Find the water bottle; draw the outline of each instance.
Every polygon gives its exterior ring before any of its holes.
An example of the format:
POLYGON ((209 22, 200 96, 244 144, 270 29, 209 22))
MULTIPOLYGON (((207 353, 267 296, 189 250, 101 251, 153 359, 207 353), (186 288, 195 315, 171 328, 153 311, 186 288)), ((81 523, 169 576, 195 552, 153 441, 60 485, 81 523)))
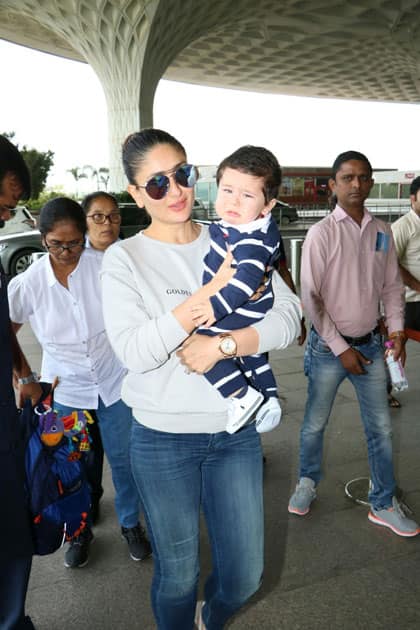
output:
POLYGON ((386 351, 385 354, 385 360, 388 368, 391 381, 393 388, 398 391, 402 391, 408 389, 408 382, 405 373, 404 368, 402 364, 401 359, 395 360, 393 354, 394 343, 391 339, 385 342, 386 351))

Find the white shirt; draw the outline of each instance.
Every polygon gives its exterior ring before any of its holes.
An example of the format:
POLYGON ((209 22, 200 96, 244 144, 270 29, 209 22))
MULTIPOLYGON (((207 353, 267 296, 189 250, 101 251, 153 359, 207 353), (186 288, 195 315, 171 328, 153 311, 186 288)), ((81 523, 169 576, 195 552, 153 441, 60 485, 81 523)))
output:
POLYGON ((45 256, 34 263, 23 273, 12 279, 8 288, 11 320, 16 323, 23 323, 29 320, 31 327, 43 350, 41 374, 44 381, 51 382, 58 376, 59 382, 54 395, 56 401, 64 405, 95 410, 98 406, 98 395, 107 407, 120 399, 122 380, 126 372, 112 350, 106 336, 102 312, 99 278, 99 273, 102 259, 92 250, 82 252, 78 266, 68 277, 68 289, 59 283, 53 271, 49 256, 45 256))
MULTIPOLYGON (((401 217, 391 225, 399 262, 416 280, 420 280, 420 218, 412 208, 409 212, 401 217)), ((415 302, 420 301, 420 294, 406 285, 406 302, 415 302)))

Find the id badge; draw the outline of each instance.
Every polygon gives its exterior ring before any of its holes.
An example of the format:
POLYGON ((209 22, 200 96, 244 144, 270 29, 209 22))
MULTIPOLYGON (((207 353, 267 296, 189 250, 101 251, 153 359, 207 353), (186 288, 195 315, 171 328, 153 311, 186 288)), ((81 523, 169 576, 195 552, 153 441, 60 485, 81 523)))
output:
POLYGON ((375 251, 379 251, 388 252, 389 247, 390 235, 382 232, 377 232, 376 243, 375 251))

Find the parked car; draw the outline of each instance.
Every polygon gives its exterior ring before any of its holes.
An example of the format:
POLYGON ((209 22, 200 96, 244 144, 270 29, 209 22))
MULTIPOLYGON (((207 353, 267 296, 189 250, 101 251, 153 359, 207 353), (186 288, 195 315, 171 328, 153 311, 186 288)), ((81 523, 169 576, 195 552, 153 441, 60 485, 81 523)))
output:
POLYGON ((0 236, 0 258, 6 274, 10 276, 14 276, 19 273, 25 271, 32 261, 31 257, 34 252, 41 252, 45 251, 42 245, 40 230, 32 230, 30 231, 22 232, 15 234, 11 234, 0 236))
POLYGON ((272 215, 273 217, 279 225, 288 225, 289 223, 298 221, 299 218, 298 213, 296 208, 284 202, 278 200, 272 211, 272 215))
POLYGON ((0 228, 0 237, 6 234, 17 233, 33 230, 36 226, 36 220, 25 206, 18 206, 10 211, 12 217, 5 222, 4 226, 0 228))
POLYGON ((140 208, 134 203, 120 203, 119 207, 121 215, 120 238, 127 238, 132 236, 142 229, 146 228, 150 223, 150 217, 145 208, 140 208))
MULTIPOLYGON (((38 252, 45 253, 42 243, 41 235, 39 230, 31 229, 32 230, 14 234, 0 235, 0 259, 6 274, 11 277, 26 270, 33 261, 31 255, 38 252)), ((121 222, 120 235, 121 238, 127 238, 135 234, 146 227, 150 224, 150 217, 144 208, 140 208, 134 203, 119 203, 122 218, 121 222)), ((209 223, 206 220, 206 211, 201 201, 195 200, 193 210, 193 218, 201 220, 202 223, 209 223)))
MULTIPOLYGON (((45 252, 39 230, 32 229, 27 231, 21 231, 18 233, 11 233, 3 235, 0 231, 0 259, 6 274, 11 277, 26 270, 32 262, 32 254, 39 252, 45 252)), ((150 222, 150 218, 145 209, 139 207, 135 204, 126 203, 128 204, 120 204, 121 216, 122 216, 120 232, 121 238, 126 238, 135 234, 140 230, 145 228, 150 222)))

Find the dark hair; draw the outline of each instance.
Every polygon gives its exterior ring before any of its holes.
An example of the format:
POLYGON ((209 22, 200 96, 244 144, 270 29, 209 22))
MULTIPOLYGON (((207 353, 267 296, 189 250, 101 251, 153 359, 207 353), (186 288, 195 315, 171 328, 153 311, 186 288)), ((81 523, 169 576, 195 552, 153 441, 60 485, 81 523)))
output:
POLYGON ((26 199, 30 197, 31 191, 30 173, 26 164, 22 156, 16 146, 9 141, 5 136, 0 135, 0 188, 7 173, 12 172, 18 179, 23 188, 22 199, 26 199))
POLYGON ((230 168, 251 175, 264 178, 263 192, 266 204, 273 199, 277 198, 282 176, 281 168, 276 157, 268 150, 262 147, 247 145, 241 147, 223 160, 218 167, 216 175, 217 186, 226 168, 230 168))
POLYGON ((333 164, 332 169, 332 177, 335 181, 337 172, 341 167, 343 163, 353 160, 360 161, 366 163, 369 169, 371 176, 372 174, 372 168, 371 164, 368 159, 365 155, 359 152, 355 151, 347 151, 338 155, 333 164))
POLYGON ((72 199, 64 197, 58 197, 47 202, 41 209, 39 219, 39 230, 44 237, 53 230, 56 224, 62 221, 70 221, 74 223, 76 227, 84 236, 87 230, 86 216, 80 204, 72 199))
POLYGON ((167 132, 159 129, 151 128, 147 128, 137 132, 130 134, 125 140, 122 147, 122 161, 125 174, 130 184, 136 184, 136 175, 149 150, 160 144, 166 144, 170 145, 185 155, 186 151, 180 142, 174 137, 167 132))
POLYGON ((87 214, 92 204, 96 199, 100 198, 104 198, 110 200, 118 209, 118 203, 116 198, 111 194, 107 192, 103 191, 98 191, 88 195, 81 201, 81 206, 84 211, 86 215, 87 214))
POLYGON ((410 195, 412 195, 416 197, 417 193, 420 189, 420 176, 418 176, 411 182, 410 189, 410 195))

